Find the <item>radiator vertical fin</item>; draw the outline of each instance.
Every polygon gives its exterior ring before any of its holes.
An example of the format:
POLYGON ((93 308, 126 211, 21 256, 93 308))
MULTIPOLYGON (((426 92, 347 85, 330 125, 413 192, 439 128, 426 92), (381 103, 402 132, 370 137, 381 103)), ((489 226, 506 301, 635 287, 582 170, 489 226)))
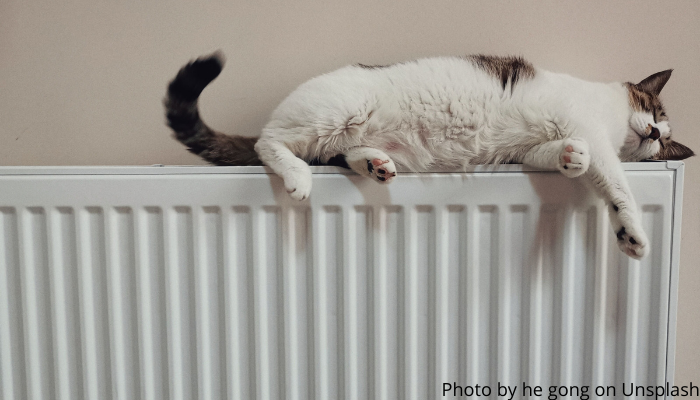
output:
POLYGON ((252 218, 251 207, 237 206, 224 210, 224 278, 226 318, 227 368, 228 375, 227 394, 229 399, 251 399, 256 398, 255 391, 256 374, 254 344, 254 332, 253 292, 252 288, 254 273, 252 267, 253 253, 252 218))
POLYGON ((344 240, 346 265, 343 272, 344 280, 343 300, 345 317, 344 332, 345 358, 346 362, 345 373, 345 397, 349 400, 360 400, 369 398, 373 390, 374 378, 373 355, 373 311, 372 269, 374 232, 373 231, 373 216, 371 207, 358 207, 346 208, 347 221, 346 240, 344 240))
POLYGON ((25 355, 25 345, 23 327, 22 290, 20 272, 19 268, 18 217, 17 209, 13 207, 0 207, 0 349, 0 383, 2 387, 1 392, 5 400, 19 400, 28 398, 26 388, 27 371, 25 355))
POLYGON ((27 398, 32 400, 47 399, 55 399, 54 372, 54 349, 52 345, 52 321, 49 300, 50 287, 49 282, 46 212, 43 207, 29 207, 23 210, 19 226, 20 246, 20 270, 22 274, 22 286, 24 318, 25 347, 27 363, 27 383, 28 389, 27 398))
POLYGON ((77 235, 79 239, 77 243, 79 280, 80 313, 81 319, 81 337, 83 341, 81 349, 85 384, 85 395, 89 398, 112 399, 112 366, 110 349, 109 320, 107 293, 107 272, 104 213, 102 208, 96 207, 87 207, 78 213, 77 235))
POLYGON ((56 350, 56 366, 57 390, 58 398, 62 400, 69 400, 83 398, 82 369, 80 345, 81 341, 79 326, 79 317, 76 311, 78 307, 76 258, 76 230, 74 209, 67 207, 61 207, 50 210, 48 235, 50 239, 49 248, 51 276, 51 299, 55 332, 53 345, 56 350))
POLYGON ((435 210, 429 206, 420 206, 412 210, 406 219, 405 238, 406 242, 405 291, 404 301, 406 305, 405 340, 406 351, 405 371, 405 388, 406 398, 420 400, 429 398, 430 378, 425 376, 424 372, 429 363, 429 335, 430 325, 428 321, 431 311, 429 307, 429 282, 431 273, 434 269, 433 261, 435 249, 435 210))

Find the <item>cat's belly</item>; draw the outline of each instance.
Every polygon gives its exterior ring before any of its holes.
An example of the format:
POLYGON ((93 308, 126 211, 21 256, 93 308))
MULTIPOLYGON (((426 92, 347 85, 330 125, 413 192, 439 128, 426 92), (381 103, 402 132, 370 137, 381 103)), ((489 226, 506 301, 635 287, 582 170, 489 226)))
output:
POLYGON ((539 107, 521 108, 507 100, 482 95, 481 97, 462 98, 458 101, 427 104, 412 105, 411 112, 405 113, 396 125, 383 127, 372 141, 399 164, 412 170, 421 171, 435 167, 459 169, 471 164, 486 164, 520 162, 526 152, 536 145, 547 141, 561 139, 572 135, 569 122, 555 114, 546 113, 539 107))
POLYGON ((397 164, 415 171, 423 171, 435 167, 460 169, 469 164, 474 159, 478 157, 475 140, 464 137, 458 138, 452 137, 444 138, 433 136, 427 136, 421 132, 416 132, 411 140, 388 140, 378 146, 390 156, 397 164))
POLYGON ((388 154, 400 166, 416 171, 420 171, 435 167, 454 168, 458 169, 470 164, 472 160, 479 157, 479 139, 490 133, 489 99, 483 96, 479 98, 457 97, 451 100, 437 96, 424 98, 420 101, 415 100, 419 96, 412 96, 411 100, 395 102, 389 106, 384 102, 374 114, 368 124, 363 140, 367 146, 379 148, 388 154))
POLYGON ((531 141, 531 132, 517 127, 502 126, 498 122, 504 120, 501 112, 498 121, 493 121, 484 107, 460 108, 448 105, 443 112, 423 113, 415 113, 393 126, 386 126, 369 132, 365 139, 367 146, 379 148, 388 154, 400 166, 416 171, 422 171, 434 168, 462 169, 468 165, 511 162, 521 153, 521 148, 531 141))
POLYGON ((387 153, 399 166, 415 171, 424 171, 434 168, 452 169, 459 170, 469 165, 520 162, 525 153, 535 145, 555 138, 547 138, 537 129, 531 130, 519 127, 504 128, 486 123, 473 125, 467 124, 452 124, 428 127, 422 124, 417 130, 405 127, 367 137, 364 145, 380 149, 387 153))

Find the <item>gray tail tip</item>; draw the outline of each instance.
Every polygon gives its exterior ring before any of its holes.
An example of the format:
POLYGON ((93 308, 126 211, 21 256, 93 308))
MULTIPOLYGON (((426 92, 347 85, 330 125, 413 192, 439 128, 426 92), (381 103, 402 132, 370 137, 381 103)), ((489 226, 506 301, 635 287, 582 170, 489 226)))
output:
POLYGON ((225 58, 220 49, 211 54, 200 57, 181 68, 176 77, 169 83, 168 92, 171 97, 179 98, 185 100, 192 101, 197 99, 205 87, 217 77, 221 72, 225 63, 225 58))

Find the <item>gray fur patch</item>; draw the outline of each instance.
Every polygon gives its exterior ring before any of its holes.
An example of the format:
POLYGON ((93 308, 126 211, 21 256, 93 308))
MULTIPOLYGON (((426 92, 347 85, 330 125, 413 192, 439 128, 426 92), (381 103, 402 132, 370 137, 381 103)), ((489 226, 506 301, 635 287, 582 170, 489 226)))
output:
POLYGON ((263 165, 254 149, 255 144, 259 138, 254 137, 234 136, 214 132, 212 136, 207 140, 201 140, 199 142, 206 145, 197 154, 204 159, 217 165, 230 165, 234 166, 249 165, 263 165))

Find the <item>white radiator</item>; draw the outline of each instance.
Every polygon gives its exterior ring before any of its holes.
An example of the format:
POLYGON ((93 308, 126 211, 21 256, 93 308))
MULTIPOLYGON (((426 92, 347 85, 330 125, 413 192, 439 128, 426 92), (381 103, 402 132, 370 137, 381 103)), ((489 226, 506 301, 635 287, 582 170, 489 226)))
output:
POLYGON ((0 396, 1 400, 48 399, 428 399, 443 398, 444 384, 472 387, 488 385, 496 399, 497 384, 518 386, 515 398, 522 398, 522 385, 541 386, 546 399, 549 385, 588 386, 591 399, 596 386, 614 386, 620 398, 623 384, 658 385, 673 381, 683 167, 680 162, 626 164, 627 175, 643 215, 643 223, 652 245, 651 254, 638 263, 618 251, 603 203, 573 181, 553 172, 538 172, 513 165, 478 167, 467 173, 403 174, 388 187, 332 167, 316 167, 311 200, 299 203, 290 200, 278 178, 261 167, 116 167, 0 167, 0 396))

